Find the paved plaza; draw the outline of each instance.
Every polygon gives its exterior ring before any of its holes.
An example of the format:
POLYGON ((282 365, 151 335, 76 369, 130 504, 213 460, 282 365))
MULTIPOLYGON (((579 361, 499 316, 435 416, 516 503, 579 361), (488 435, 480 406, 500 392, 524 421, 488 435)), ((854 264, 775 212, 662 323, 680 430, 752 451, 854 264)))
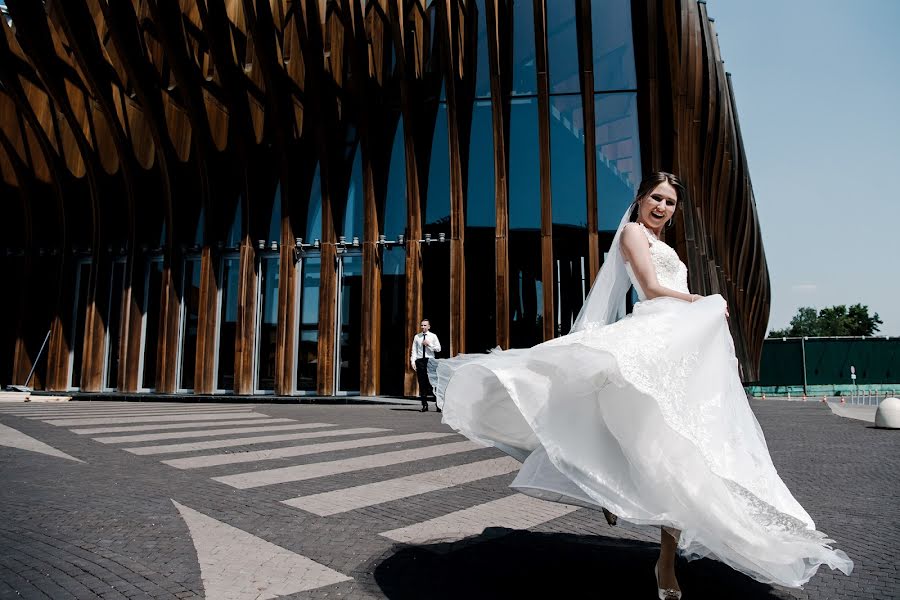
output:
MULTIPOLYGON (((495 450, 481 448, 449 430, 434 411, 424 414, 411 405, 318 405, 97 402, 39 403, 0 403, 0 598, 207 598, 211 599, 318 598, 464 599, 477 598, 654 598, 653 564, 658 550, 658 530, 624 524, 611 528, 596 511, 538 501, 508 489, 519 465, 495 450)), ((900 475, 900 431, 877 430, 865 422, 836 416, 820 402, 753 401, 752 405, 764 429, 775 464, 792 491, 817 522, 857 564, 850 578, 823 568, 803 590, 788 590, 760 584, 714 561, 679 562, 678 575, 687 600, 749 598, 900 598, 900 526, 896 517, 900 475)))

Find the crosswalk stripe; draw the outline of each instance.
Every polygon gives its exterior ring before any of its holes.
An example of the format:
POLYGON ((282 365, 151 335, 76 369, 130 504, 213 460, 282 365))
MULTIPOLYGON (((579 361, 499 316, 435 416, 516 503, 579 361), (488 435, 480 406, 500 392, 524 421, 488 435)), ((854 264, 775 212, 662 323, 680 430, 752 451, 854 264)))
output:
POLYGON ((59 426, 113 425, 117 424, 134 423, 203 421, 215 419, 219 420, 255 418, 263 418, 269 416, 261 413, 246 412, 236 413, 204 413, 178 414, 170 415, 134 417, 124 415, 120 417, 96 418, 73 418, 44 420, 49 424, 59 426))
POLYGON ((239 489, 246 489, 281 483, 299 481, 373 468, 380 467, 481 449, 483 446, 467 441, 435 445, 416 449, 395 451, 346 459, 249 472, 217 477, 213 477, 214 480, 239 489))
POLYGON ((460 485, 478 480, 510 473, 519 469, 520 463, 513 458, 504 457, 470 463, 438 470, 327 492, 293 498, 282 502, 286 504, 320 516, 328 516, 460 485))
POLYGON ((142 404, 143 405, 107 407, 85 408, 76 406, 63 409, 34 409, 0 410, 0 414, 12 414, 18 416, 39 416, 72 415, 94 416, 108 414, 162 413, 181 412, 196 412, 200 410, 214 410, 224 412, 234 412, 251 410, 253 407, 210 405, 184 405, 172 407, 164 407, 142 404))
MULTIPOLYGON (((342 436, 385 432, 391 430, 382 428, 363 427, 359 428, 287 434, 260 436, 196 442, 138 447, 124 449, 128 452, 138 455, 153 455, 171 453, 189 452, 203 450, 250 445, 254 444, 342 436)), ((329 424, 312 424, 309 426, 318 426, 322 427, 333 426, 329 424)))
POLYGON ((540 500, 521 494, 516 494, 488 502, 404 527, 384 532, 379 535, 401 543, 418 544, 433 542, 451 542, 481 534, 486 527, 503 527, 513 529, 527 529, 574 512, 578 507, 540 500))
POLYGON ((239 453, 230 453, 173 459, 161 461, 165 464, 181 469, 205 468, 209 467, 294 457, 327 452, 362 448, 397 443, 437 439, 455 435, 451 433, 438 433, 426 432, 422 433, 406 434, 313 444, 239 453))
POLYGON ((264 418, 262 419, 234 420, 222 422, 213 420, 209 421, 168 424, 160 424, 104 427, 71 429, 69 430, 73 433, 84 435, 89 434, 99 434, 133 432, 142 431, 188 429, 198 427, 210 427, 256 425, 265 425, 279 423, 295 422, 295 419, 285 418, 264 418))
POLYGON ((324 426, 319 423, 295 423, 288 425, 278 425, 255 427, 238 427, 227 429, 208 429, 157 433, 101 437, 91 438, 95 441, 106 444, 121 443, 131 443, 175 439, 182 439, 237 434, 251 434, 269 432, 316 428, 324 426))
POLYGON ((178 414, 192 414, 200 412, 206 412, 220 414, 231 414, 248 412, 249 409, 229 409, 225 410, 194 408, 189 410, 181 409, 163 411, 159 410, 99 411, 72 411, 48 413, 29 413, 13 414, 3 413, 12 416, 34 420, 58 419, 71 418, 101 418, 123 416, 148 416, 178 414))

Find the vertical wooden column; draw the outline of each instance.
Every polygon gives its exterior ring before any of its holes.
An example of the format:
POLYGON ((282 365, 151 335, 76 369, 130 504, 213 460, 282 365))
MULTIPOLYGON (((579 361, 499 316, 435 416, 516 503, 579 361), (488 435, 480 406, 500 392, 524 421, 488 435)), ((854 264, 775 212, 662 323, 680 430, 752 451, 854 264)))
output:
POLYGON ((216 278, 216 273, 218 257, 214 256, 210 246, 203 246, 201 257, 200 290, 196 355, 195 359, 194 394, 210 394, 214 392, 216 387, 216 368, 215 361, 216 355, 218 304, 218 286, 216 278))
POLYGON ((508 349, 510 345, 509 297, 509 135, 510 101, 512 69, 512 5, 510 0, 486 0, 485 5, 488 40, 494 157, 495 189, 495 272, 496 342, 502 349, 508 349))
MULTIPOLYGON (((121 351, 118 388, 122 391, 133 392, 137 391, 141 382, 140 359, 142 339, 144 280, 143 256, 132 246, 127 261, 126 285, 122 301, 127 308, 123 314, 123 333, 120 342, 121 351)), ((135 201, 140 201, 140 195, 135 201)))
POLYGON ((234 392, 241 395, 253 394, 256 383, 253 376, 256 346, 257 291, 258 286, 256 252, 250 235, 245 233, 240 249, 240 274, 238 288, 238 301, 235 356, 235 369, 234 392))
POLYGON ((439 7, 437 12, 441 22, 437 25, 442 34, 439 38, 443 55, 444 77, 446 88, 449 150, 450 228, 450 356, 465 352, 466 281, 465 266, 465 194, 461 158, 461 127, 468 127, 471 123, 461 122, 464 109, 459 104, 468 100, 459 88, 463 77, 472 75, 464 72, 465 39, 470 34, 465 23, 458 18, 459 8, 455 0, 445 0, 439 7))
MULTIPOLYGON (((173 393, 177 391, 178 347, 179 341, 181 309, 178 290, 178 279, 181 273, 180 265, 174 264, 176 259, 174 248, 170 246, 167 250, 162 273, 157 358, 156 391, 160 393, 173 393)), ((170 241, 172 238, 172 227, 168 227, 167 231, 170 241)))
POLYGON ((600 251, 598 239, 598 202, 596 148, 596 121, 595 116, 591 5, 591 0, 576 0, 576 27, 577 33, 584 134, 585 176, 588 242, 588 285, 592 284, 600 267, 600 251))
POLYGON ((362 302, 360 360, 360 394, 365 395, 377 395, 380 389, 381 347, 381 281, 382 273, 380 252, 377 243, 379 232, 373 168, 390 169, 389 161, 381 161, 370 151, 378 141, 370 138, 369 131, 363 133, 363 171, 364 213, 362 255, 363 262, 362 283, 362 302))
MULTIPOLYGON (((334 376, 334 362, 336 339, 336 296, 337 292, 336 253, 332 203, 330 188, 327 152, 323 152, 320 167, 320 175, 322 183, 322 239, 320 255, 321 262, 320 273, 319 305, 317 385, 317 393, 321 395, 330 395, 336 392, 334 376)), ((326 133, 324 126, 320 126, 323 146, 326 133)))
POLYGON ((104 352, 106 343, 106 334, 105 317, 102 313, 102 306, 106 305, 99 300, 109 284, 103 285, 103 277, 108 275, 109 262, 106 255, 96 246, 93 250, 92 262, 88 284, 88 292, 84 331, 81 380, 80 389, 84 391, 96 392, 101 390, 104 352))
POLYGON ((552 227, 551 163, 550 148, 550 104, 549 91, 547 18, 545 0, 533 0, 534 13, 535 57, 537 85, 541 207, 541 230, 543 309, 543 334, 544 340, 552 339, 555 334, 555 318, 554 269, 552 227))

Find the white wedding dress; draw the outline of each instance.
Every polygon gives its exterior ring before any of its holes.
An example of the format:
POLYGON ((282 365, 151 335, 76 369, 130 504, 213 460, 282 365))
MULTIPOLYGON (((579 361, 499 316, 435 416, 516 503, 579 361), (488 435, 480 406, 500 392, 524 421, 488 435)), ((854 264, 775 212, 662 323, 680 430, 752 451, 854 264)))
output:
MULTIPOLYGON (((774 468, 759 424, 750 409, 739 376, 723 298, 716 294, 691 303, 668 297, 647 300, 627 265, 626 269, 640 299, 631 314, 616 323, 594 326, 588 322, 578 331, 528 349, 496 350, 489 354, 470 354, 439 361, 432 379, 445 423, 472 439, 504 451, 524 463, 511 487, 538 498, 595 508, 604 507, 631 523, 667 526, 681 530, 679 549, 686 558, 713 557, 760 581, 796 587, 808 581, 822 563, 849 574, 853 564, 844 552, 835 549, 792 495, 774 468)), ((646 231, 659 284, 687 294, 687 269, 673 249, 646 231)))

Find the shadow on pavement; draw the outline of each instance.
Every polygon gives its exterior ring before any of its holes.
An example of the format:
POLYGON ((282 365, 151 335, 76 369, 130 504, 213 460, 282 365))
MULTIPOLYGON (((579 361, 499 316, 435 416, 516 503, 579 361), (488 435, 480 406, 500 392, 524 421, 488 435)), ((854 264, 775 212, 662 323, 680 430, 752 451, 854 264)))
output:
MULTIPOLYGON (((417 546, 400 546, 376 567, 374 577, 385 596, 393 600, 416 599, 482 599, 521 598, 547 599, 592 598, 656 598, 653 567, 658 554, 658 545, 643 542, 595 536, 517 531, 499 528, 488 528, 480 535, 452 544, 436 544, 417 546)), ((793 594, 758 583, 720 563, 706 559, 692 562, 678 561, 677 572, 685 600, 794 598, 793 594)))

